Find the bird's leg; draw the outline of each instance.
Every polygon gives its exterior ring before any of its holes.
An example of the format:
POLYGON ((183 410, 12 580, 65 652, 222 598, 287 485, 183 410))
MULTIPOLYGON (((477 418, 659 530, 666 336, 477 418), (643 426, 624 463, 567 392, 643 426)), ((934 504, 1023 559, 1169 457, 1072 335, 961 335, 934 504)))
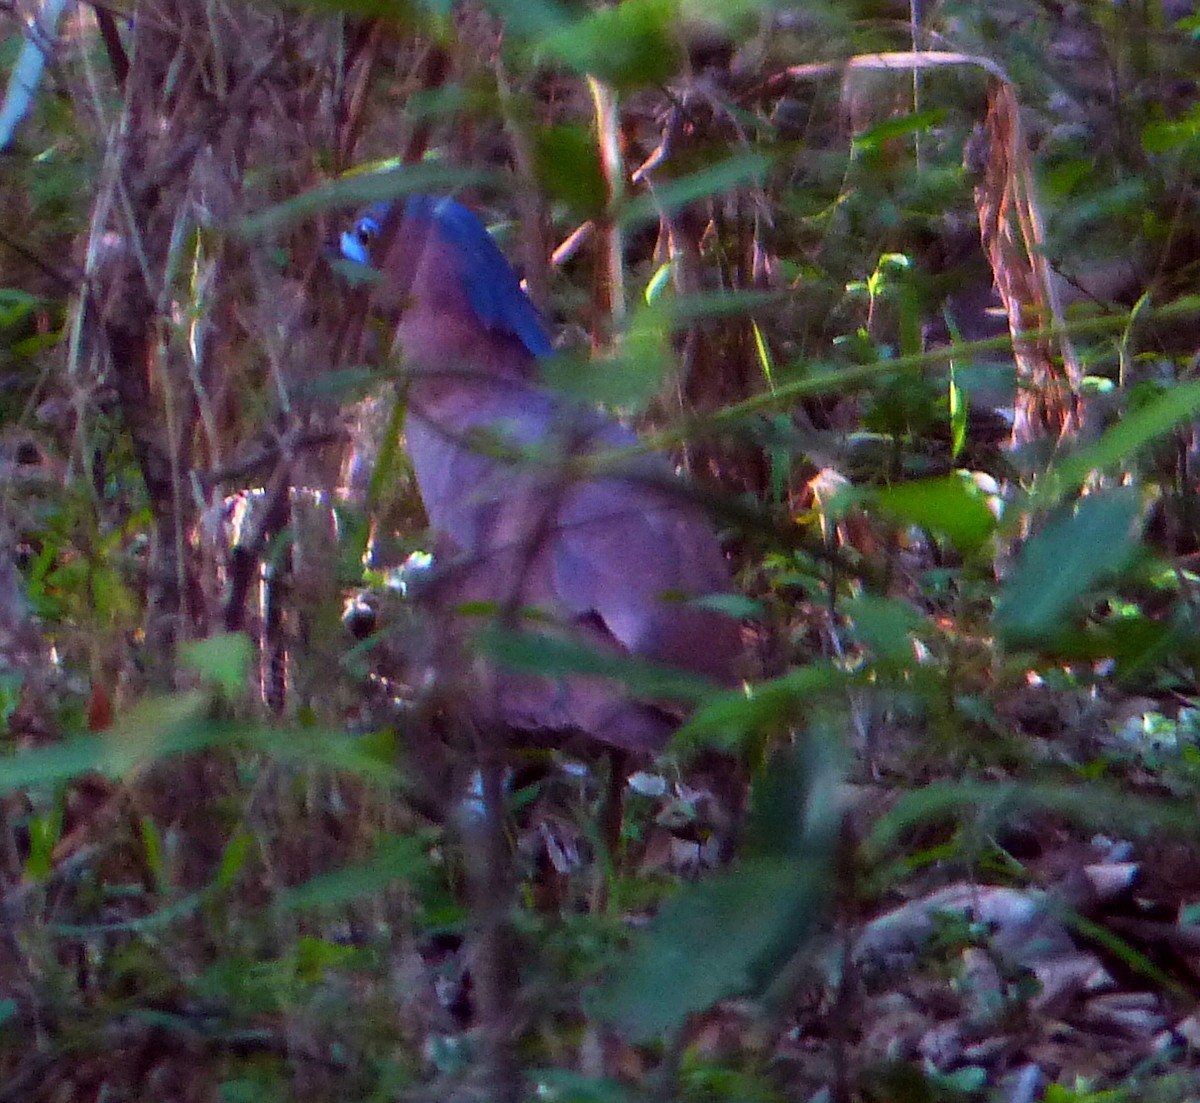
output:
POLYGON ((496 1103, 520 1103, 524 1095, 521 1075, 514 1050, 515 1033, 520 1020, 519 981, 516 964, 515 935, 509 918, 514 904, 513 865, 506 829, 505 804, 505 776, 507 740, 502 732, 485 729, 477 732, 476 748, 480 782, 478 815, 467 815, 464 834, 467 845, 476 943, 473 954, 473 980, 481 1043, 480 1070, 484 1078, 486 1097, 496 1103))

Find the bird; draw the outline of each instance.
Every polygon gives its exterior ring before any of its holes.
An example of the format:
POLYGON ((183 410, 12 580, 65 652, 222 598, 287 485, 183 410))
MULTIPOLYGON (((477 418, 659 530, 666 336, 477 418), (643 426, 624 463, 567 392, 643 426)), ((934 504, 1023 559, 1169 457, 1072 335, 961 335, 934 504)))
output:
MULTIPOLYGON (((732 575, 713 524, 664 454, 639 451, 637 434, 613 414, 544 385, 541 367, 555 351, 545 325, 512 267, 476 213, 453 197, 419 195, 367 208, 339 241, 344 259, 375 269, 371 304, 388 324, 406 377, 405 444, 434 543, 434 565, 414 595, 464 656, 480 618, 463 610, 489 611, 512 630, 564 640, 612 657, 636 659, 696 675, 726 689, 738 686, 743 652, 741 625, 725 598, 734 593, 732 575)), ((515 672, 493 664, 480 676, 476 707, 484 721, 533 740, 577 734, 619 751, 654 754, 661 751, 682 720, 682 708, 663 700, 641 700, 616 681, 585 673, 545 675, 515 672)))

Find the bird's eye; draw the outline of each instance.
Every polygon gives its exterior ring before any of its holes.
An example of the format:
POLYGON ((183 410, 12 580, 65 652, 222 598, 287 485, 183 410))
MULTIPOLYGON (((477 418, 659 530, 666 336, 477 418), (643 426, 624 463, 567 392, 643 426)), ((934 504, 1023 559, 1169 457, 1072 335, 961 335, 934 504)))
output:
POLYGON ((361 217, 350 230, 342 233, 340 243, 342 256, 360 265, 371 265, 371 248, 381 229, 379 222, 374 217, 361 217))
POLYGON ((359 243, 365 248, 369 247, 379 235, 381 227, 378 221, 372 217, 362 217, 355 226, 354 233, 359 243))

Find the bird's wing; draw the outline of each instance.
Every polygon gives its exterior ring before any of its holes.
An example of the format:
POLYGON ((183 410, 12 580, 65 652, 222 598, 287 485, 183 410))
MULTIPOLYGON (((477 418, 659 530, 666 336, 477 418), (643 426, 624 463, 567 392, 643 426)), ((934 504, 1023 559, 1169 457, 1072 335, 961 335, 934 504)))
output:
POLYGON ((505 601, 518 594, 522 605, 537 607, 558 618, 601 626, 621 650, 730 681, 741 642, 736 620, 695 604, 693 599, 731 590, 731 579, 717 538, 704 511, 686 499, 686 486, 677 482, 665 458, 652 454, 623 459, 604 477, 578 479, 556 457, 623 452, 638 443, 632 431, 605 414, 564 404, 559 398, 534 388, 506 386, 476 390, 471 402, 456 403, 433 420, 409 411, 408 441, 430 522, 476 569, 471 572, 470 597, 505 601), (479 450, 483 435, 509 446, 508 456, 479 450), (523 448, 536 458, 513 458, 523 448))
POLYGON ((663 487, 672 476, 663 460, 654 471, 644 463, 624 477, 577 483, 560 515, 558 535, 554 548, 556 590, 561 601, 577 615, 591 610, 630 653, 711 676, 725 683, 734 680, 734 667, 741 648, 740 630, 735 619, 696 604, 696 599, 730 591, 733 585, 717 538, 705 513, 672 488, 663 487))
POLYGON ((515 272, 476 214, 451 198, 437 202, 435 213, 440 234, 447 243, 456 249, 461 259, 460 273, 468 301, 482 325, 488 330, 517 336, 534 357, 550 356, 553 349, 538 313, 522 289, 515 272))

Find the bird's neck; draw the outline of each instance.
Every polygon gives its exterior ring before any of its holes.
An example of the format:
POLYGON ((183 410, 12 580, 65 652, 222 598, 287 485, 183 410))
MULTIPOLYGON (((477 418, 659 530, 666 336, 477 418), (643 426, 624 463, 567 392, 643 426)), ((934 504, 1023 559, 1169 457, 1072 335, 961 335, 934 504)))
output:
POLYGON ((446 248, 425 247, 415 277, 410 283, 407 302, 396 331, 396 340, 414 385, 429 399, 446 391, 460 396, 460 400, 476 401, 491 388, 534 382, 538 376, 534 358, 517 335, 488 329, 480 320, 467 295, 459 264, 453 263, 446 248))
POLYGON ((412 385, 428 400, 455 393, 468 402, 497 387, 508 389, 515 384, 532 384, 537 378, 535 360, 517 336, 486 331, 473 319, 459 318, 453 314, 410 311, 400 323, 395 336, 405 365, 411 374, 412 385))

